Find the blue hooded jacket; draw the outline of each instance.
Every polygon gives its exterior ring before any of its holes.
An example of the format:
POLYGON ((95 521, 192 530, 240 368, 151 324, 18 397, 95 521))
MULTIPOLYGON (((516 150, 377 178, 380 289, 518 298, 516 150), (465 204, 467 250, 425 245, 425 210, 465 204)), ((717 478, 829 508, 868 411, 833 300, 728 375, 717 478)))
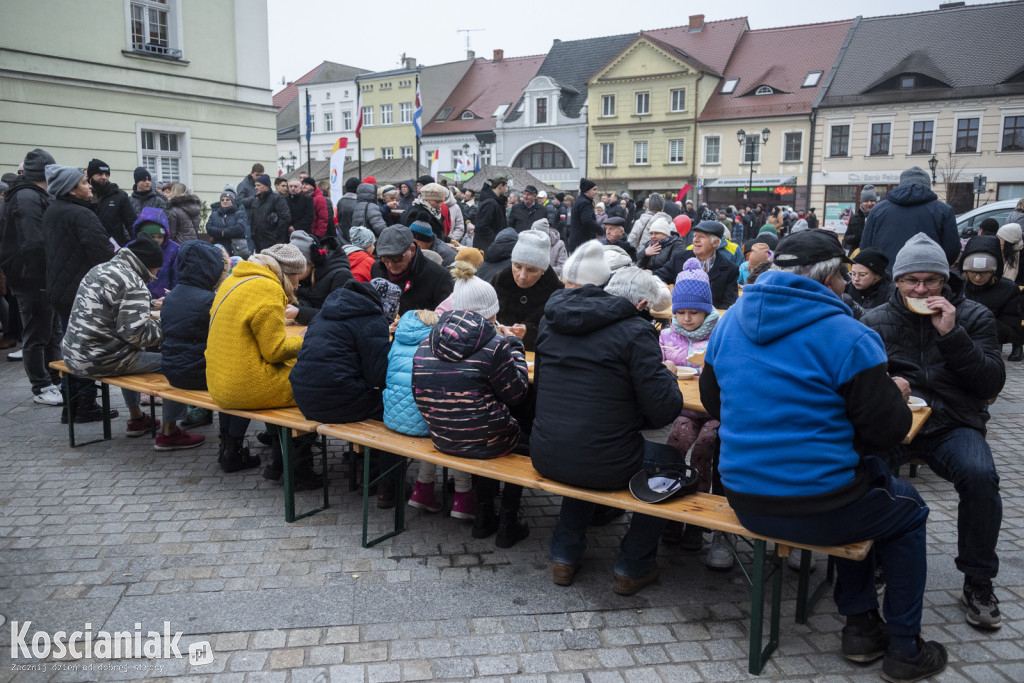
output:
POLYGON ((133 225, 134 234, 138 235, 140 228, 146 224, 159 225, 162 231, 163 241, 161 247, 163 254, 163 265, 157 273, 154 281, 147 283, 147 287, 154 298, 162 298, 170 290, 174 288, 177 282, 177 260, 180 248, 178 244, 169 238, 169 224, 167 216, 163 209, 155 207, 145 207, 133 225))
POLYGON ((716 381, 720 399, 721 479, 735 508, 743 510, 743 500, 771 498, 779 502, 771 506, 774 514, 796 514, 808 500, 826 506, 844 499, 843 489, 856 496, 861 461, 855 445, 863 445, 865 421, 878 416, 861 414, 880 409, 888 410, 888 425, 876 427, 881 439, 902 439, 910 425, 910 413, 895 387, 886 377, 886 354, 879 335, 853 318, 850 308, 834 293, 816 281, 792 273, 769 271, 761 275, 715 327, 707 346, 700 393, 713 416, 716 411, 706 396, 709 383, 716 381), (855 400, 850 398, 850 386, 859 389, 855 400), (860 377, 871 377, 870 383, 854 383, 860 377))
POLYGON ((389 346, 389 325, 384 315, 382 303, 374 288, 351 279, 341 288, 333 291, 309 326, 295 364, 290 373, 290 380, 296 404, 307 419, 328 423, 346 423, 382 418, 382 391, 385 385, 389 346))
POLYGON ((190 240, 180 247, 178 254, 178 284, 165 298, 161 311, 161 326, 164 333, 161 370, 172 386, 183 389, 202 390, 207 389, 205 353, 210 320, 210 309, 218 286, 230 271, 230 261, 220 248, 200 240, 190 240))
POLYGON ((413 359, 420 343, 430 335, 432 327, 424 324, 417 316, 415 311, 407 311, 400 319, 394 335, 394 341, 388 356, 387 385, 383 393, 384 409, 384 423, 389 429, 412 436, 421 437, 429 435, 429 429, 415 402, 412 389, 412 375, 413 359))

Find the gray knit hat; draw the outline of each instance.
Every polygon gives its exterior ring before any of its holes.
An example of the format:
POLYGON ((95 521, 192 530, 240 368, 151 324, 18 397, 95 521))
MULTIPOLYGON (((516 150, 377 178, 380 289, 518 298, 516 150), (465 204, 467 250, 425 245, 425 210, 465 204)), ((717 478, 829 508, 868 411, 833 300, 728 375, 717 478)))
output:
POLYGON ((877 201, 877 194, 873 185, 865 185, 862 189, 860 195, 860 202, 873 201, 877 201))
POLYGON ((607 282, 611 275, 611 269, 604 255, 604 246, 596 239, 581 244, 567 259, 562 268, 562 277, 565 282, 578 285, 593 284, 602 288, 607 282))
POLYGON ((307 262, 298 248, 291 244, 276 244, 259 251, 260 255, 267 256, 274 259, 280 267, 282 272, 287 275, 302 274, 305 270, 307 262))
POLYGON ((550 239, 547 233, 531 228, 520 233, 516 244, 513 248, 511 254, 511 261, 545 270, 550 266, 550 239))
POLYGON ((662 195, 656 192, 651 194, 648 200, 648 210, 654 213, 664 211, 665 201, 662 195))
POLYGON ((919 232, 907 241, 897 254, 892 269, 893 279, 898 278, 908 273, 922 272, 939 274, 948 279, 949 274, 948 262, 945 253, 937 243, 923 233, 919 232))
POLYGON ((27 180, 39 181, 45 179, 45 166, 57 164, 54 158, 51 154, 40 148, 37 148, 30 151, 26 156, 21 167, 23 171, 23 177, 27 180))
POLYGON ((365 250, 366 248, 375 244, 376 238, 373 232, 369 228, 362 226, 353 226, 350 230, 349 242, 354 246, 365 250))
POLYGON ((913 166, 900 174, 900 186, 915 184, 919 184, 930 188, 931 182, 931 178, 928 172, 917 166, 913 166))
MULTIPOLYGON (((48 193, 55 197, 59 197, 68 194, 81 180, 84 176, 84 171, 75 167, 67 166, 63 166, 56 164, 50 164, 45 167, 45 175, 48 193)), ((28 178, 28 171, 26 170, 25 178, 28 178)))

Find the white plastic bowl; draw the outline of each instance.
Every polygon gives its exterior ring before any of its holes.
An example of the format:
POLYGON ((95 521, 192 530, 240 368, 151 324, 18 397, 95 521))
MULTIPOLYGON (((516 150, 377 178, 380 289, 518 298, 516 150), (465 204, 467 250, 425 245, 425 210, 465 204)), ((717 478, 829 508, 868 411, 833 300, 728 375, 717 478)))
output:
POLYGON ((677 367, 677 377, 680 379, 690 379, 694 378, 697 374, 697 369, 689 367, 683 366, 681 367, 677 367))
POLYGON ((911 410, 916 412, 917 411, 924 407, 927 407, 927 403, 921 397, 911 396, 908 402, 908 404, 911 410))

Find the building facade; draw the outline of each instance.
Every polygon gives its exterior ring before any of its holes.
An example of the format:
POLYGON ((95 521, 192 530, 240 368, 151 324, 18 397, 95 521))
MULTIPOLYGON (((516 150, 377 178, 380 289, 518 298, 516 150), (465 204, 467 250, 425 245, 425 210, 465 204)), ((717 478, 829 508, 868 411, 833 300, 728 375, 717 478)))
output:
POLYGON ((346 138, 348 152, 345 160, 350 161, 355 158, 357 145, 355 130, 358 87, 355 78, 368 70, 327 62, 307 84, 300 86, 297 96, 298 108, 298 136, 300 151, 300 167, 310 155, 313 160, 328 160, 338 138, 346 138), (307 122, 311 124, 308 149, 306 144, 307 122), (307 115, 307 92, 309 110, 307 115))
POLYGON ((95 156, 111 165, 112 181, 131 192, 133 168, 147 166, 156 182, 181 181, 207 201, 215 201, 226 183, 237 183, 257 161, 272 169, 276 155, 275 114, 270 91, 267 10, 265 0, 207 3, 196 0, 130 0, 89 5, 69 4, 59 9, 49 3, 26 3, 6 12, 0 26, 0 99, 3 103, 5 123, 0 130, 0 166, 13 170, 33 147, 47 148, 61 164, 84 167, 95 156))

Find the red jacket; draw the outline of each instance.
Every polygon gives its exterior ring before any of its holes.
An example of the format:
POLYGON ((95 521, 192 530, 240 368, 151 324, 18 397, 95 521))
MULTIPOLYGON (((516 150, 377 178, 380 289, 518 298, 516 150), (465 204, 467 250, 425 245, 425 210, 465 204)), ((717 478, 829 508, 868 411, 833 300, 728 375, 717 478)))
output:
POLYGON ((368 282, 372 279, 371 272, 371 268, 375 261, 374 257, 362 249, 357 249, 348 254, 350 264, 353 277, 358 281, 363 282, 368 282))
POLYGON ((314 192, 310 195, 313 199, 314 205, 314 219, 312 227, 312 233, 317 237, 322 239, 326 236, 328 215, 326 200, 320 187, 314 187, 314 192))

